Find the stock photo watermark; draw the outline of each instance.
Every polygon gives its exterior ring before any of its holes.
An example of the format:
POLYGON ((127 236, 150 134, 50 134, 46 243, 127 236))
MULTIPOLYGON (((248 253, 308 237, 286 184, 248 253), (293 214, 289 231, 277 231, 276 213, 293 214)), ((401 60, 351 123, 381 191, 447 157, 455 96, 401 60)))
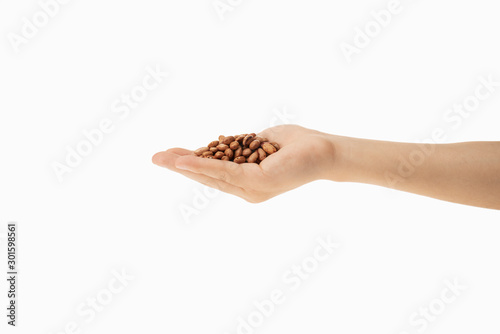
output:
POLYGON ((49 24, 51 20, 59 14, 64 5, 68 4, 72 0, 40 0, 38 3, 38 9, 29 17, 22 17, 20 29, 18 32, 11 32, 7 33, 7 37, 15 53, 19 53, 22 46, 27 44, 37 36, 41 30, 49 24))
MULTIPOLYGON (((217 197, 218 197, 221 191, 207 186, 196 187, 192 190, 193 195, 191 199, 188 203, 184 202, 178 205, 178 209, 182 218, 182 221, 186 224, 191 224, 193 218, 200 215, 204 210, 208 208, 211 202, 217 197)), ((280 107, 276 107, 271 110, 268 126, 270 128, 274 127, 278 125, 291 124, 293 120, 298 116, 294 113, 290 112, 288 106, 282 106, 280 107)))
POLYGON ((279 306, 286 302, 287 298, 295 291, 299 289, 315 272, 317 272, 322 263, 326 262, 341 245, 334 241, 330 235, 316 239, 316 245, 311 253, 296 264, 294 264, 281 275, 281 284, 286 288, 276 288, 271 291, 265 299, 254 301, 251 307, 252 311, 242 316, 236 317, 236 328, 231 332, 224 332, 224 334, 252 334, 256 332, 258 328, 262 327, 266 320, 273 316, 277 310, 279 306))
POLYGON ((214 0, 212 3, 213 8, 220 20, 222 21, 226 20, 227 14, 231 13, 232 12, 243 4, 244 0, 214 0))
POLYGON ((294 120, 295 120, 297 116, 294 112, 290 112, 288 106, 285 105, 285 106, 273 108, 271 112, 272 115, 271 115, 269 123, 269 127, 274 127, 278 125, 281 125, 292 124, 294 120))
POLYGON ((125 268, 120 271, 114 270, 111 271, 112 278, 108 280, 107 284, 101 289, 87 298, 76 306, 75 313, 76 320, 68 321, 63 327, 63 328, 55 332, 51 332, 48 334, 74 334, 81 333, 84 327, 94 321, 98 316, 102 312, 109 307, 118 294, 122 293, 125 289, 135 278, 125 271, 125 268))
POLYGON ((438 320, 440 316, 448 310, 451 304, 455 303, 461 295, 467 288, 466 286, 459 282, 457 278, 452 279, 454 280, 445 279, 443 282, 444 287, 440 291, 439 295, 432 299, 410 315, 408 319, 409 329, 398 332, 398 334, 407 334, 422 333, 426 331, 432 323, 438 320))
POLYGON ((76 144, 72 146, 68 144, 65 148, 65 157, 59 161, 54 161, 51 166, 59 182, 62 183, 65 175, 72 172, 81 165, 85 157, 87 157, 98 147, 104 142, 105 138, 115 131, 117 125, 127 119, 133 110, 138 108, 152 92, 159 88, 168 76, 168 73, 163 71, 158 64, 154 67, 148 65, 145 69, 145 74, 141 82, 132 87, 130 91, 126 93, 122 93, 112 104, 110 110, 114 117, 104 117, 92 128, 82 130, 80 138, 76 144))
POLYGON ((339 46, 342 53, 348 63, 352 62, 354 56, 358 55, 372 43, 382 32, 386 28, 390 25, 394 18, 402 12, 404 8, 400 0, 389 0, 384 8, 370 11, 370 20, 365 23, 362 28, 357 25, 354 29, 354 35, 351 42, 341 42, 339 46))
POLYGON ((396 173, 389 171, 385 171, 385 178, 389 187, 393 188, 399 183, 403 182, 417 171, 418 167, 424 164, 427 159, 434 153, 435 149, 434 144, 440 144, 445 143, 451 131, 455 131, 462 126, 463 122, 480 109, 482 103, 491 98, 499 92, 500 82, 492 74, 478 76, 476 85, 473 91, 458 102, 452 104, 452 106, 445 110, 442 116, 442 120, 443 124, 432 129, 429 138, 422 140, 418 140, 417 148, 413 150, 406 156, 399 155, 398 160, 398 165, 396 173))
POLYGON ((14 327, 17 326, 18 310, 18 299, 17 297, 19 292, 18 285, 19 276, 18 271, 19 268, 18 263, 18 224, 15 222, 9 222, 6 227, 6 234, 0 234, 0 243, 3 247, 3 242, 5 241, 7 247, 4 248, 7 252, 6 256, 7 260, 6 266, 7 270, 6 272, 7 278, 7 293, 6 293, 8 301, 6 309, 7 324, 14 327))
POLYGON ((179 204, 178 208, 183 220, 184 224, 191 224, 193 216, 198 216, 204 210, 209 206, 210 202, 214 199, 220 194, 220 190, 205 186, 201 187, 203 188, 197 187, 193 189, 193 195, 191 203, 187 204, 183 203, 179 204))

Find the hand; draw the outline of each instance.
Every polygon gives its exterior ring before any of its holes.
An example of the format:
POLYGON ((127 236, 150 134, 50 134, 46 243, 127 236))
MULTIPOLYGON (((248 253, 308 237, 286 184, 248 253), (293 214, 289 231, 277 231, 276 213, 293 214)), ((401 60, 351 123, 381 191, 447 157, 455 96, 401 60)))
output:
POLYGON ((327 178, 335 158, 335 148, 328 134, 294 125, 279 125, 265 130, 257 135, 280 144, 281 150, 267 157, 259 165, 252 163, 237 164, 233 162, 214 159, 203 159, 194 155, 193 151, 180 148, 174 148, 155 154, 152 159, 155 164, 172 170, 208 186, 240 197, 251 203, 258 203, 312 181, 327 178))

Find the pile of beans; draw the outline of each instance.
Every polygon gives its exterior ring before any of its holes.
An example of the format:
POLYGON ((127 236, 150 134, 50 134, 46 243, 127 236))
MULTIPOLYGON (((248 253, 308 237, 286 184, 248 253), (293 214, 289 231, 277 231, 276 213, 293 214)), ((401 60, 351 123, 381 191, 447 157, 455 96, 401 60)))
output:
POLYGON ((275 142, 271 142, 265 138, 259 137, 254 133, 249 134, 243 134, 235 136, 219 136, 219 139, 211 142, 205 147, 202 147, 194 151, 195 155, 203 158, 214 159, 218 159, 228 161, 232 161, 239 164, 244 163, 256 163, 258 164, 268 156, 275 153, 280 149, 280 145, 275 142))

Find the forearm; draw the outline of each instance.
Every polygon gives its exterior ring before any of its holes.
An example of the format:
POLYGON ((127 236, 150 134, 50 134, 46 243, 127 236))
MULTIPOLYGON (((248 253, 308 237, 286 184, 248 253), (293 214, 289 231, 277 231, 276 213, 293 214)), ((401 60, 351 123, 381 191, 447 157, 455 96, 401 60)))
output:
POLYGON ((330 170, 327 178, 337 181, 356 182, 372 184, 396 189, 452 202, 494 209, 500 209, 500 142, 474 142, 450 144, 423 144, 403 143, 369 140, 336 136, 329 136, 335 148, 335 167, 330 170))

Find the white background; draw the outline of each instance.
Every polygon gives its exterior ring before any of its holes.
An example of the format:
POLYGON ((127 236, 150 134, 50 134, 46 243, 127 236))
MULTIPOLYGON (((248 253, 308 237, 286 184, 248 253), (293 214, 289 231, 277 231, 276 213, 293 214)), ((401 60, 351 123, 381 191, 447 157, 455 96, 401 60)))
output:
MULTIPOLYGON (((246 318, 254 309, 253 303, 268 298, 273 288, 286 291, 286 299, 254 333, 420 333, 409 321, 411 315, 441 295, 446 279, 456 279, 467 287, 424 332, 429 333, 496 332, 500 331, 499 212, 464 206, 368 185, 315 182, 256 206, 222 192, 209 200, 188 222, 180 214, 181 207, 192 206, 203 186, 151 163, 151 156, 158 151, 177 146, 195 149, 224 134, 259 131, 275 123, 289 122, 335 134, 398 141, 422 141, 437 127, 444 127, 448 141, 498 140, 500 88, 455 129, 442 120, 446 110, 474 93, 480 75, 500 79, 499 9, 494 1, 401 1, 402 10, 349 64, 340 49, 341 42, 353 43, 356 27, 363 29, 372 19, 369 12, 386 8, 388 1, 285 1, 243 0, 221 19, 210 1, 72 1, 59 7, 59 12, 15 53, 7 34, 21 34, 24 17, 31 19, 41 8, 35 0, 19 0, 0 3, 0 155, 0 222, 3 234, 9 220, 19 223, 19 326, 13 330, 5 325, 6 281, 0 280, 1 333, 63 333, 68 323, 76 322, 81 333, 236 333, 237 317, 246 318), (114 120, 115 128, 60 183, 51 165, 64 161, 68 149, 85 139, 81 131, 95 128, 104 117, 114 120), (294 292, 283 282, 282 275, 313 253, 317 238, 330 236, 342 245, 294 292), (124 120, 112 112, 112 103, 141 83, 148 66, 159 67, 170 75, 124 120), (77 313, 77 307, 106 288, 114 270, 123 270, 135 278, 91 321, 77 313), (294 117, 277 121, 277 111, 285 109, 294 117)), ((2 273, 5 267, 5 238, 1 243, 2 273)))

